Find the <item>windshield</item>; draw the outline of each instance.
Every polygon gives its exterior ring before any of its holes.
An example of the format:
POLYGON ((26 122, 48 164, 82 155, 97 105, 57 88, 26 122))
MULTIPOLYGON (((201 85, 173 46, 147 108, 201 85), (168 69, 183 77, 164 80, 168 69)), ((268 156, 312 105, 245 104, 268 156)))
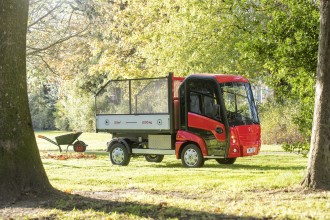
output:
POLYGON ((251 88, 249 83, 222 83, 220 85, 227 113, 228 122, 230 126, 255 124, 259 123, 257 112, 254 102, 251 88))

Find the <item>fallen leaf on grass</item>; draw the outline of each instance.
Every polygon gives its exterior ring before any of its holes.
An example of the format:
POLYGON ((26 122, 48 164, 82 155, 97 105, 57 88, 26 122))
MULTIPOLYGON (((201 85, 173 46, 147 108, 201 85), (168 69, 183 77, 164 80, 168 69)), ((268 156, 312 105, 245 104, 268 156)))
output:
POLYGON ((64 190, 64 193, 68 194, 72 194, 72 189, 68 189, 64 190))
POLYGON ((160 202, 159 205, 160 208, 167 207, 168 205, 168 203, 166 202, 160 202))
POLYGON ((77 159, 96 159, 96 155, 94 154, 75 153, 72 153, 68 154, 55 154, 57 155, 52 154, 42 155, 42 158, 45 159, 51 159, 60 160, 77 159))

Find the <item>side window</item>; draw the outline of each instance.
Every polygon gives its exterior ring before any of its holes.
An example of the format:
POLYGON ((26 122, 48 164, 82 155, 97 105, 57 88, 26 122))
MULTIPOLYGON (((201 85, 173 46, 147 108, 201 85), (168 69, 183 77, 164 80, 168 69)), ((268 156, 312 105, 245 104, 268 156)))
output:
POLYGON ((216 97, 216 92, 215 94, 216 89, 214 83, 209 81, 201 80, 194 80, 189 83, 189 103, 188 107, 190 112, 202 115, 216 120, 220 120, 220 113, 219 104, 216 97))
POLYGON ((191 112, 195 113, 200 114, 202 113, 201 108, 201 98, 199 94, 193 91, 191 91, 190 94, 190 112, 191 112))

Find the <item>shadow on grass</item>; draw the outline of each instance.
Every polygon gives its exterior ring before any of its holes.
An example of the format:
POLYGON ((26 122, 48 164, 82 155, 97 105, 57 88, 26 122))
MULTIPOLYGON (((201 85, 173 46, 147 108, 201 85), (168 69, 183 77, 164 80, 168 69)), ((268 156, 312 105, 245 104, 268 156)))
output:
MULTIPOLYGON (((56 192, 46 197, 25 197, 10 206, 16 208, 35 208, 54 209, 61 210, 65 212, 69 212, 73 210, 88 211, 92 211, 110 214, 112 213, 121 214, 130 217, 160 219, 176 218, 184 220, 185 219, 260 219, 252 216, 240 216, 217 213, 212 213, 192 210, 170 206, 166 203, 155 204, 151 204, 132 202, 115 201, 103 199, 97 199, 85 196, 64 193, 56 191, 56 192)), ((42 216, 41 219, 57 219, 56 214, 50 214, 50 216, 42 216)), ((0 209, 5 207, 0 207, 0 209)))
MULTIPOLYGON (((259 165, 237 164, 228 165, 224 164, 207 164, 207 160, 202 168, 193 168, 195 169, 199 169, 203 170, 203 168, 225 169, 238 170, 240 169, 253 170, 267 171, 274 170, 284 170, 282 171, 289 170, 303 170, 307 168, 305 166, 293 165, 286 165, 280 166, 282 165, 277 166, 267 165, 259 165)), ((181 163, 161 163, 157 164, 153 164, 153 167, 162 168, 173 168, 192 169, 183 167, 181 163)))

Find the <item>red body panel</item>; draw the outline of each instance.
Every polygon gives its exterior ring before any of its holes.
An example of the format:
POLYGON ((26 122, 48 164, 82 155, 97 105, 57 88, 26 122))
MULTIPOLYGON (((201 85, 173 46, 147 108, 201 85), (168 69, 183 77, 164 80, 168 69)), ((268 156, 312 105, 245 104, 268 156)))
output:
POLYGON ((230 158, 235 157, 240 157, 256 155, 259 153, 261 144, 260 139, 260 125, 243 125, 239 126, 231 127, 230 146, 228 157, 230 158), (234 152, 234 149, 238 150, 236 151, 238 152, 234 152))
POLYGON ((214 77, 219 83, 232 82, 240 82, 249 83, 248 79, 245 78, 245 77, 233 75, 227 74, 210 74, 204 73, 206 74, 193 74, 196 75, 204 76, 202 75, 210 76, 214 77))
POLYGON ((178 97, 178 93, 179 87, 184 79, 186 78, 182 77, 172 77, 172 95, 173 99, 177 99, 178 97))
POLYGON ((190 127, 204 130, 209 131, 211 131, 218 141, 223 142, 227 141, 226 140, 225 126, 219 122, 215 120, 208 118, 204 116, 189 112, 188 115, 188 127, 190 127), (219 135, 216 131, 215 132, 216 128, 221 128, 223 132, 220 134, 219 135))
POLYGON ((180 151, 182 147, 182 144, 186 143, 184 142, 189 142, 189 141, 197 143, 199 146, 204 157, 208 155, 207 148, 205 142, 202 138, 195 134, 191 133, 187 131, 179 130, 176 135, 176 147, 175 145, 176 157, 177 159, 180 158, 180 151))

